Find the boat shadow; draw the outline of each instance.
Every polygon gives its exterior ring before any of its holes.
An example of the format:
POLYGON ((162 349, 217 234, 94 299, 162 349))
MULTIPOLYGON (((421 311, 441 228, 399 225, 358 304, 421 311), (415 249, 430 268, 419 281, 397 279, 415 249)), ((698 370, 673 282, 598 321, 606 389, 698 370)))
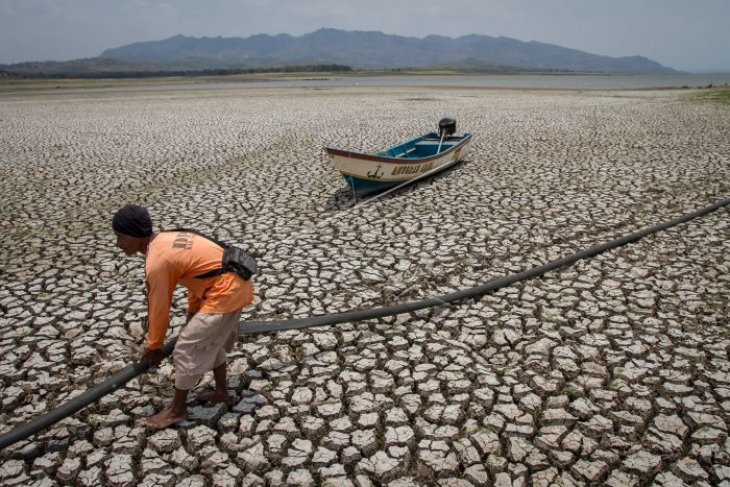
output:
POLYGON ((351 188, 341 188, 329 197, 325 203, 325 209, 328 211, 339 211, 351 209, 353 207, 368 200, 377 198, 378 201, 384 201, 399 197, 416 190, 421 187, 431 184, 440 179, 460 170, 468 161, 460 160, 449 167, 433 175, 412 182, 388 194, 378 198, 378 195, 388 192, 391 188, 387 188, 377 191, 368 193, 364 195, 354 195, 351 188))

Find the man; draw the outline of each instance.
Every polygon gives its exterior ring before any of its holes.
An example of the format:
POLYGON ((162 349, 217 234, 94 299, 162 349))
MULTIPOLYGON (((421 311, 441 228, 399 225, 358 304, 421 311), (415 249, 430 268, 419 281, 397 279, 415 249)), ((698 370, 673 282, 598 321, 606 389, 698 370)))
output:
POLYGON ((189 392, 206 371, 213 370, 215 389, 197 395, 198 400, 224 403, 230 407, 233 401, 228 392, 226 382, 226 353, 231 351, 238 335, 238 327, 242 308, 253 301, 253 285, 232 272, 206 278, 197 277, 221 268, 223 250, 220 246, 200 235, 179 231, 155 233, 152 228, 152 221, 147 210, 139 205, 129 204, 119 209, 112 218, 112 227, 117 239, 117 246, 128 256, 140 253, 146 256, 145 273, 148 296, 148 322, 147 345, 141 359, 154 367, 158 367, 162 359, 162 348, 169 323, 169 316, 174 290, 179 283, 188 289, 188 322, 179 334, 172 357, 175 368, 175 390, 173 402, 169 408, 141 421, 143 425, 153 429, 163 429, 185 419, 187 414, 186 401, 189 392))

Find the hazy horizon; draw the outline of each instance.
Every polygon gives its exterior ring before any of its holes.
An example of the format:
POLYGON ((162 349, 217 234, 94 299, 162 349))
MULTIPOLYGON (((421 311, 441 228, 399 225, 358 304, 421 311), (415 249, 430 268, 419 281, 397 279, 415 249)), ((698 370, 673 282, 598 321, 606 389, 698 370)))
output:
POLYGON ((299 36, 324 28, 382 32, 387 34, 421 38, 432 35, 456 38, 470 34, 508 37, 528 42, 535 41, 613 57, 643 56, 675 70, 701 73, 730 71, 730 2, 723 0, 700 0, 696 2, 677 0, 618 0, 609 3, 590 0, 554 0, 548 3, 537 0, 453 0, 447 3, 437 0, 372 0, 365 4, 348 0, 214 0, 207 2, 182 0, 0 0, 0 64, 39 61, 62 61, 99 56, 104 50, 133 43, 160 40, 180 34, 192 37, 247 37, 258 34, 287 34, 299 36))

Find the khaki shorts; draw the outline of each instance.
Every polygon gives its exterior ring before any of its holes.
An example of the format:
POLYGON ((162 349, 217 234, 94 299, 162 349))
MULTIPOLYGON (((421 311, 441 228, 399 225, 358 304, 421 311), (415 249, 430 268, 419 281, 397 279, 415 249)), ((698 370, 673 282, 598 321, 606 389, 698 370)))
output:
POLYGON ((183 390, 191 390, 204 374, 226 362, 227 353, 231 352, 237 339, 241 310, 232 313, 220 314, 212 314, 196 313, 182 330, 179 335, 173 353, 173 360, 175 367, 175 388, 183 390))

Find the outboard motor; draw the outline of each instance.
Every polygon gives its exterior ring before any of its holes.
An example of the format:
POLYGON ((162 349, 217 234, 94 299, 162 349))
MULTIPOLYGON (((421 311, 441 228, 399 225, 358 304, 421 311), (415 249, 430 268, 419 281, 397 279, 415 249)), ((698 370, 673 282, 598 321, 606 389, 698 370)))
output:
POLYGON ((439 122, 438 126, 439 130, 439 136, 442 138, 447 137, 453 135, 456 131, 456 120, 449 118, 442 118, 439 122))

